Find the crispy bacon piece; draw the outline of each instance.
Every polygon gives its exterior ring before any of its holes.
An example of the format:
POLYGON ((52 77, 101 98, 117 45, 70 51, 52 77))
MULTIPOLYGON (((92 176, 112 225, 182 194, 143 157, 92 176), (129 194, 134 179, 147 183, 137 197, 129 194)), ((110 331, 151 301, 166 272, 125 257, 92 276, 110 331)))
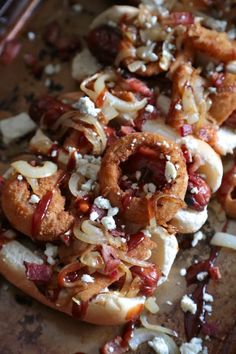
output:
POLYGON ((198 211, 202 211, 208 204, 211 196, 211 192, 209 187, 202 177, 195 173, 189 175, 188 187, 187 192, 185 197, 185 201, 188 206, 198 211))
POLYGON ((27 262, 24 262, 24 265, 26 269, 26 275, 27 279, 34 282, 45 283, 49 283, 52 279, 53 272, 51 267, 45 264, 39 264, 27 262))
POLYGON ((190 12, 172 12, 169 16, 165 17, 164 16, 163 23, 166 25, 175 26, 182 25, 186 26, 191 25, 194 23, 194 17, 192 13, 190 12))
POLYGON ((140 278, 141 282, 141 287, 140 292, 142 295, 149 296, 153 295, 153 294, 157 287, 157 283, 159 279, 161 274, 160 273, 157 269, 155 265, 150 265, 150 267, 144 268, 139 267, 135 266, 131 268, 131 271, 134 276, 138 276, 140 278))
POLYGON ((118 258, 114 248, 108 245, 103 244, 102 247, 101 253, 105 263, 104 274, 105 274, 113 278, 117 276, 118 271, 117 269, 121 261, 118 258))
POLYGON ((149 252, 157 247, 156 243, 151 240, 150 238, 145 236, 141 232, 135 235, 131 235, 128 244, 128 251, 127 255, 130 257, 135 258, 141 260, 145 260, 150 255, 149 252))
POLYGON ((220 61, 225 62, 231 61, 236 59, 236 41, 230 40, 225 32, 219 32, 205 28, 199 24, 194 24, 187 30, 187 39, 191 44, 195 50, 200 51, 220 61))

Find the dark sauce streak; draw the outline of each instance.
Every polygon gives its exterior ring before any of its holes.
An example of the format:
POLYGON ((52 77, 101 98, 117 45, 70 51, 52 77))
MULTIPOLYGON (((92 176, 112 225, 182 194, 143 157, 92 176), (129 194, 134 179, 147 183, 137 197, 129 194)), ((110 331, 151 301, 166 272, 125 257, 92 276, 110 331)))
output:
POLYGON ((207 276, 200 284, 197 278, 197 274, 201 272, 208 272, 214 265, 214 263, 218 255, 219 249, 218 247, 213 247, 211 250, 210 257, 206 260, 190 266, 187 271, 186 279, 187 283, 187 287, 193 284, 196 284, 196 286, 192 296, 193 301, 197 304, 197 310, 196 314, 191 314, 190 312, 186 312, 184 316, 184 322, 186 337, 189 342, 192 338, 197 336, 202 328, 203 324, 205 324, 201 321, 205 319, 205 312, 203 307, 204 305, 204 294, 206 290, 206 287, 210 280, 210 276, 207 276))
POLYGON ((83 319, 86 314, 88 306, 89 301, 81 301, 80 304, 80 306, 77 302, 76 304, 73 300, 72 311, 72 316, 77 319, 83 319))
POLYGON ((53 191, 47 191, 38 204, 34 213, 32 220, 32 225, 31 232, 33 237, 35 237, 38 233, 39 229, 44 218, 45 217, 50 204, 53 196, 53 191))

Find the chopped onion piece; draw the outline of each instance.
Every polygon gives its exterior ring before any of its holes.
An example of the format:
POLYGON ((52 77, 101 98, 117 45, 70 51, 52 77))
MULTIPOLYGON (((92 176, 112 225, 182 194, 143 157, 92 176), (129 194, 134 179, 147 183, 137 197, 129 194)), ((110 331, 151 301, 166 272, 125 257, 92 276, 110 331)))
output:
POLYGON ((107 241, 102 229, 96 226, 96 223, 92 223, 90 220, 86 220, 82 222, 81 227, 80 226, 75 224, 73 231, 74 232, 74 236, 81 241, 85 242, 89 244, 103 244, 107 241))
POLYGON ((26 161, 20 160, 12 163, 11 166, 18 172, 22 175, 26 177, 33 178, 45 178, 54 175, 57 171, 57 165, 54 163, 50 161, 45 161, 42 166, 32 166, 26 161))
POLYGON ((82 196, 86 193, 78 189, 80 188, 82 183, 84 183, 84 179, 85 180, 81 175, 77 173, 73 173, 70 178, 68 184, 71 194, 76 197, 82 196))
POLYGON ((157 303, 156 302, 156 298, 153 296, 147 299, 145 303, 145 307, 150 313, 154 314, 158 313, 160 309, 157 303))
POLYGON ((145 107, 145 106, 147 103, 147 99, 145 98, 140 101, 131 102, 125 101, 115 96, 108 92, 107 91, 106 99, 114 108, 123 113, 127 113, 135 111, 140 110, 145 107))
POLYGON ((176 332, 175 331, 159 325, 156 325, 148 323, 147 318, 145 315, 141 315, 140 318, 141 324, 147 329, 148 329, 159 332, 167 334, 173 336, 177 337, 178 336, 176 332))
POLYGON ((147 268, 145 267, 150 267, 150 263, 145 261, 139 260, 138 259, 127 256, 128 255, 123 252, 119 250, 117 250, 118 257, 123 261, 129 264, 137 266, 147 268))
POLYGON ((129 341, 129 345, 132 350, 136 350, 141 344, 146 342, 156 337, 162 338, 165 342, 168 347, 169 351, 169 354, 179 354, 179 350, 176 344, 172 338, 167 335, 163 333, 161 333, 155 330, 151 330, 146 328, 135 328, 133 332, 133 336, 132 337, 129 341))
POLYGON ((236 250, 236 236, 228 233, 220 232, 216 232, 212 239, 211 240, 210 244, 213 245, 223 247, 230 248, 234 250, 236 250))
POLYGON ((26 179, 28 183, 31 187, 33 191, 33 192, 37 194, 39 188, 38 181, 36 178, 27 178, 26 176, 26 179))
POLYGON ((104 261, 102 257, 98 251, 90 251, 90 252, 83 254, 80 258, 80 262, 84 264, 89 267, 97 269, 101 269, 104 265, 104 261))

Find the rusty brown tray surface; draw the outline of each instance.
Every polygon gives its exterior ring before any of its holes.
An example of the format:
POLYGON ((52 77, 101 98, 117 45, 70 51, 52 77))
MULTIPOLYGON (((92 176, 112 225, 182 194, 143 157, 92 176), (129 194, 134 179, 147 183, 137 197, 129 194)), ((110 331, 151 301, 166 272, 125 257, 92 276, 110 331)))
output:
MULTIPOLYGON (((98 354, 98 349, 104 342, 118 333, 121 328, 89 325, 75 320, 60 313, 47 308, 26 296, 0 277, 0 354, 73 354, 81 352, 87 354, 98 354)), ((32 17, 20 37, 22 44, 21 52, 13 63, 7 66, 0 65, 0 106, 1 116, 6 116, 10 113, 15 114, 28 110, 29 102, 33 96, 48 92, 45 82, 47 76, 43 75, 42 80, 35 80, 26 67, 23 59, 24 53, 39 53, 45 46, 41 38, 41 34, 48 23, 55 19, 63 25, 63 32, 70 34, 75 32, 84 36, 91 20, 94 16, 109 6, 112 2, 100 0, 90 1, 80 1, 84 9, 80 14, 72 10, 67 1, 59 0, 46 0, 32 17), (30 30, 36 34, 35 41, 29 41, 27 34, 30 30)), ((222 249, 216 263, 220 268, 222 279, 216 282, 210 282, 207 291, 214 296, 213 311, 210 322, 215 323, 218 329, 216 338, 204 341, 208 348, 209 354, 236 354, 236 331, 235 327, 236 315, 236 257, 235 252, 222 249)), ((182 267, 186 268, 191 265, 194 259, 206 259, 209 255, 209 247, 201 241, 197 247, 179 252, 168 281, 157 290, 157 302, 162 310, 156 315, 151 317, 150 321, 175 329, 178 333, 180 342, 185 341, 183 313, 180 307, 180 300, 187 290, 184 278, 180 276, 179 271, 182 267), (170 306, 167 301, 173 302, 170 306)), ((61 71, 52 77, 55 84, 53 94, 57 94, 62 91, 73 91, 80 86, 71 78, 71 61, 61 63, 61 71)), ((0 151, 1 164, 0 169, 4 168, 4 160, 19 151, 18 145, 9 149, 0 151)), ((149 347, 143 346, 136 353, 145 354, 153 353, 149 347)), ((56 59, 51 60, 46 56, 42 63, 56 63, 60 61, 56 59)))

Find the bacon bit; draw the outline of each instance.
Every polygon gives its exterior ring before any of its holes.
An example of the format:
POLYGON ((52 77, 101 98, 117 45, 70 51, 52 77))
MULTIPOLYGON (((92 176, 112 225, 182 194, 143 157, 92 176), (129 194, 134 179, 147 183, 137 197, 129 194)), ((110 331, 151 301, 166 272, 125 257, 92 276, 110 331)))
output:
POLYGON ((34 55, 30 53, 26 53, 24 56, 24 61, 26 65, 30 70, 30 72, 36 79, 40 79, 43 73, 44 67, 44 66, 38 62, 38 60, 34 55))
POLYGON ((190 25, 194 23, 194 17, 192 13, 188 12, 172 12, 168 17, 163 19, 164 24, 169 25, 190 25))
POLYGON ((212 267, 209 269, 209 273, 212 280, 218 280, 222 278, 219 268, 220 267, 212 267))
POLYGON ((80 306, 77 302, 76 304, 73 300, 72 308, 72 312, 71 312, 73 317, 77 319, 83 319, 86 314, 89 302, 87 301, 80 301, 80 306))
POLYGON ((87 37, 88 46, 90 50, 99 61, 105 64, 109 65, 114 63, 116 57, 119 50, 120 43, 122 39, 122 35, 119 30, 119 29, 112 27, 108 25, 102 25, 90 31, 87 37))
POLYGON ((181 128, 180 126, 180 134, 183 138, 184 137, 193 133, 192 126, 188 124, 184 124, 181 128))
POLYGON ((208 204, 211 196, 211 192, 209 187, 202 177, 199 175, 195 173, 196 174, 189 174, 189 178, 187 192, 185 197, 185 201, 188 206, 198 211, 202 211, 208 204), (193 188, 197 188, 197 192, 196 193, 192 193, 193 188))
POLYGON ((49 283, 52 279, 53 272, 51 267, 45 264, 39 264, 27 262, 24 262, 24 265, 26 269, 26 275, 27 279, 34 282, 45 283, 49 283))
POLYGON ((65 235, 61 235, 60 238, 65 245, 69 247, 70 246, 72 242, 72 238, 71 234, 63 234, 65 235))
POLYGON ((32 222, 31 232, 33 237, 35 237, 37 236, 42 222, 44 218, 45 217, 50 204, 53 196, 53 191, 47 191, 45 195, 42 197, 37 206, 33 215, 32 222))
POLYGON ((117 257, 117 253, 116 255, 115 249, 110 246, 106 245, 102 245, 101 253, 105 263, 104 274, 105 274, 113 278, 114 277, 117 275, 117 269, 121 261, 117 257))
POLYGON ((130 79, 125 79, 124 82, 125 86, 127 86, 127 89, 134 92, 139 93, 143 96, 148 97, 152 96, 153 95, 153 91, 143 82, 142 81, 135 78, 128 78, 130 79))
POLYGON ((123 340, 121 336, 116 336, 115 338, 108 342, 101 348, 100 349, 100 354, 121 354, 126 353, 129 351, 129 347, 126 343, 125 347, 123 344, 123 340))
POLYGON ((126 210, 129 206, 132 200, 133 196, 130 192, 126 192, 122 198, 122 206, 123 210, 126 210))
POLYGON ((33 101, 30 107, 29 111, 30 117, 38 123, 43 116, 43 123, 47 125, 47 128, 51 128, 52 126, 61 115, 71 110, 71 106, 68 105, 53 97, 46 95, 42 95, 42 96, 33 101))
POLYGON ((113 128, 107 126, 105 127, 104 128, 107 138, 107 147, 111 146, 112 144, 116 142, 119 138, 116 133, 116 130, 113 128))
POLYGON ((137 266, 133 266, 131 269, 132 274, 139 277, 141 281, 141 287, 140 292, 141 294, 146 296, 150 296, 153 294, 157 287, 157 283, 160 276, 160 275, 155 266, 156 265, 150 265, 150 267, 142 268, 137 266))
POLYGON ((124 136, 128 135, 132 133, 135 133, 136 132, 134 128, 130 126, 121 126, 120 131, 122 136, 124 136))
POLYGON ((144 240, 145 236, 142 231, 138 233, 133 235, 130 235, 130 238, 128 242, 127 241, 128 251, 130 251, 134 249, 144 240))
POLYGON ((15 40, 14 40, 6 42, 0 57, 1 58, 1 62, 5 65, 11 64, 15 58, 16 58, 19 53, 21 48, 21 44, 15 40))
POLYGON ((223 73, 219 73, 215 72, 211 75, 212 85, 213 86, 217 87, 215 88, 219 88, 223 85, 225 78, 225 74, 223 73))

